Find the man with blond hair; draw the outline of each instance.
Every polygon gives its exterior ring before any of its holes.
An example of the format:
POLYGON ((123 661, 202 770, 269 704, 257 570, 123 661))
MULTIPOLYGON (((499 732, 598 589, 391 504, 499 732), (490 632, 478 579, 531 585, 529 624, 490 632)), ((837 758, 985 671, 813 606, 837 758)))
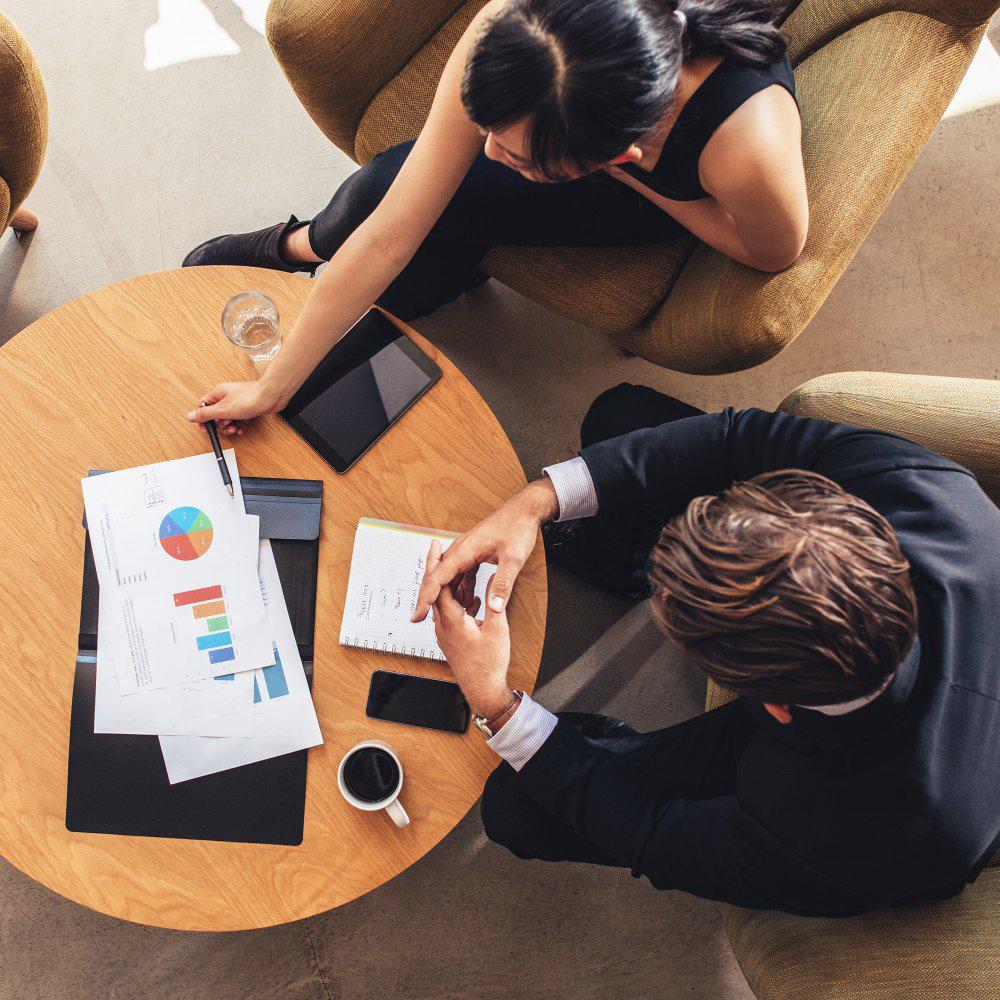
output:
POLYGON ((967 470, 897 435, 757 410, 705 414, 644 387, 623 385, 600 396, 584 420, 580 456, 552 467, 449 549, 433 548, 415 617, 433 609, 440 644, 492 748, 504 759, 483 791, 482 817, 487 834, 519 857, 620 866, 656 885, 745 906, 836 916, 954 895, 975 878, 1000 844, 1000 514, 967 470), (739 695, 739 700, 661 731, 641 734, 617 720, 577 713, 553 714, 506 682, 510 651, 505 609, 518 571, 532 549, 541 524, 550 558, 597 585, 629 597, 650 596, 657 623, 714 681, 739 695), (483 561, 499 562, 480 626, 470 583, 483 561))

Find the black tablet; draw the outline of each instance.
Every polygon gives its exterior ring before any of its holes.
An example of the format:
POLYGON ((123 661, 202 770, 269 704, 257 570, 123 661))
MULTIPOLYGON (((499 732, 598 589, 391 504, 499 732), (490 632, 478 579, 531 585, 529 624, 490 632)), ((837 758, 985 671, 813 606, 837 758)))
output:
POLYGON ((343 473, 441 377, 440 368, 428 357, 380 311, 372 309, 331 349, 280 414, 338 473, 343 473))

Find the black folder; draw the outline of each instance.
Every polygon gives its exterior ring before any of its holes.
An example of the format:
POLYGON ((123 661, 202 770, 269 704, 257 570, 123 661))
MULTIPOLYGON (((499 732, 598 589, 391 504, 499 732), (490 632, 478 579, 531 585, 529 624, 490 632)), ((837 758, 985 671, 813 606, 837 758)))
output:
MULTIPOLYGON (((79 832, 289 845, 298 845, 302 841, 308 752, 304 750, 170 786, 157 737, 94 733, 94 717, 99 586, 88 533, 86 538, 79 640, 70 723, 66 823, 68 830, 79 832)), ((322 481, 240 477, 247 513, 260 516, 260 537, 270 539, 291 622, 310 688, 312 680, 322 481)))

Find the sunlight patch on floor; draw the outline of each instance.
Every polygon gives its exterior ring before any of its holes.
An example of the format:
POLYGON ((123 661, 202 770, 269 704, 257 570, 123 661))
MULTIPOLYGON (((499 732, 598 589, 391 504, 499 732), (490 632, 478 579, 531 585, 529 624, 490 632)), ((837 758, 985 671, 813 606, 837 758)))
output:
POLYGON ((962 82, 951 103, 943 115, 945 119, 965 114, 998 104, 1000 104, 1000 55, 988 37, 984 37, 962 82))
POLYGON ((261 35, 265 35, 265 21, 266 13, 270 0, 233 0, 236 6, 240 9, 247 24, 261 35))
MULTIPOLYGON (((157 22, 147 29, 144 35, 144 70, 153 71, 193 60, 239 54, 240 46, 222 27, 202 0, 159 0, 157 22)), ((232 0, 235 7, 239 9, 247 25, 263 36, 268 0, 232 0)))

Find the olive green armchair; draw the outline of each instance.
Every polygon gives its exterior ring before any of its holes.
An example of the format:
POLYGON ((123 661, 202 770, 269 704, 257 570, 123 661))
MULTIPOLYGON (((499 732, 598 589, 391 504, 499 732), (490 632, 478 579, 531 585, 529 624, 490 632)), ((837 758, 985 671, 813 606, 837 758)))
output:
POLYGON ((25 38, 4 15, 0 13, 0 218, 4 228, 9 225, 17 234, 33 231, 37 226, 37 218, 21 206, 38 178, 46 148, 48 131, 48 109, 45 89, 37 63, 25 38))
MULTIPOLYGON (((972 885, 952 900, 883 911, 848 919, 803 918, 779 912, 725 907, 725 923, 731 946, 754 994, 762 1000, 959 1000, 1000 998, 1000 854, 972 885)), ((1000 504, 1000 381, 856 372, 821 376, 794 390, 780 406, 785 412, 900 432, 971 469, 993 502, 1000 504)), ((706 711, 731 700, 731 695, 709 682, 706 711)))
MULTIPOLYGON (((803 143, 811 211, 810 234, 803 254, 793 266, 780 274, 763 273, 736 263, 690 237, 657 246, 638 248, 494 248, 482 266, 491 275, 542 305, 602 332, 636 354, 665 367, 701 375, 737 371, 765 362, 795 338, 818 310, 905 175, 955 93, 999 0, 800 0, 784 22, 804 123, 803 143)), ((359 163, 419 133, 446 57, 485 0, 271 0, 267 21, 268 38, 280 64, 304 107, 327 137, 359 163)))

